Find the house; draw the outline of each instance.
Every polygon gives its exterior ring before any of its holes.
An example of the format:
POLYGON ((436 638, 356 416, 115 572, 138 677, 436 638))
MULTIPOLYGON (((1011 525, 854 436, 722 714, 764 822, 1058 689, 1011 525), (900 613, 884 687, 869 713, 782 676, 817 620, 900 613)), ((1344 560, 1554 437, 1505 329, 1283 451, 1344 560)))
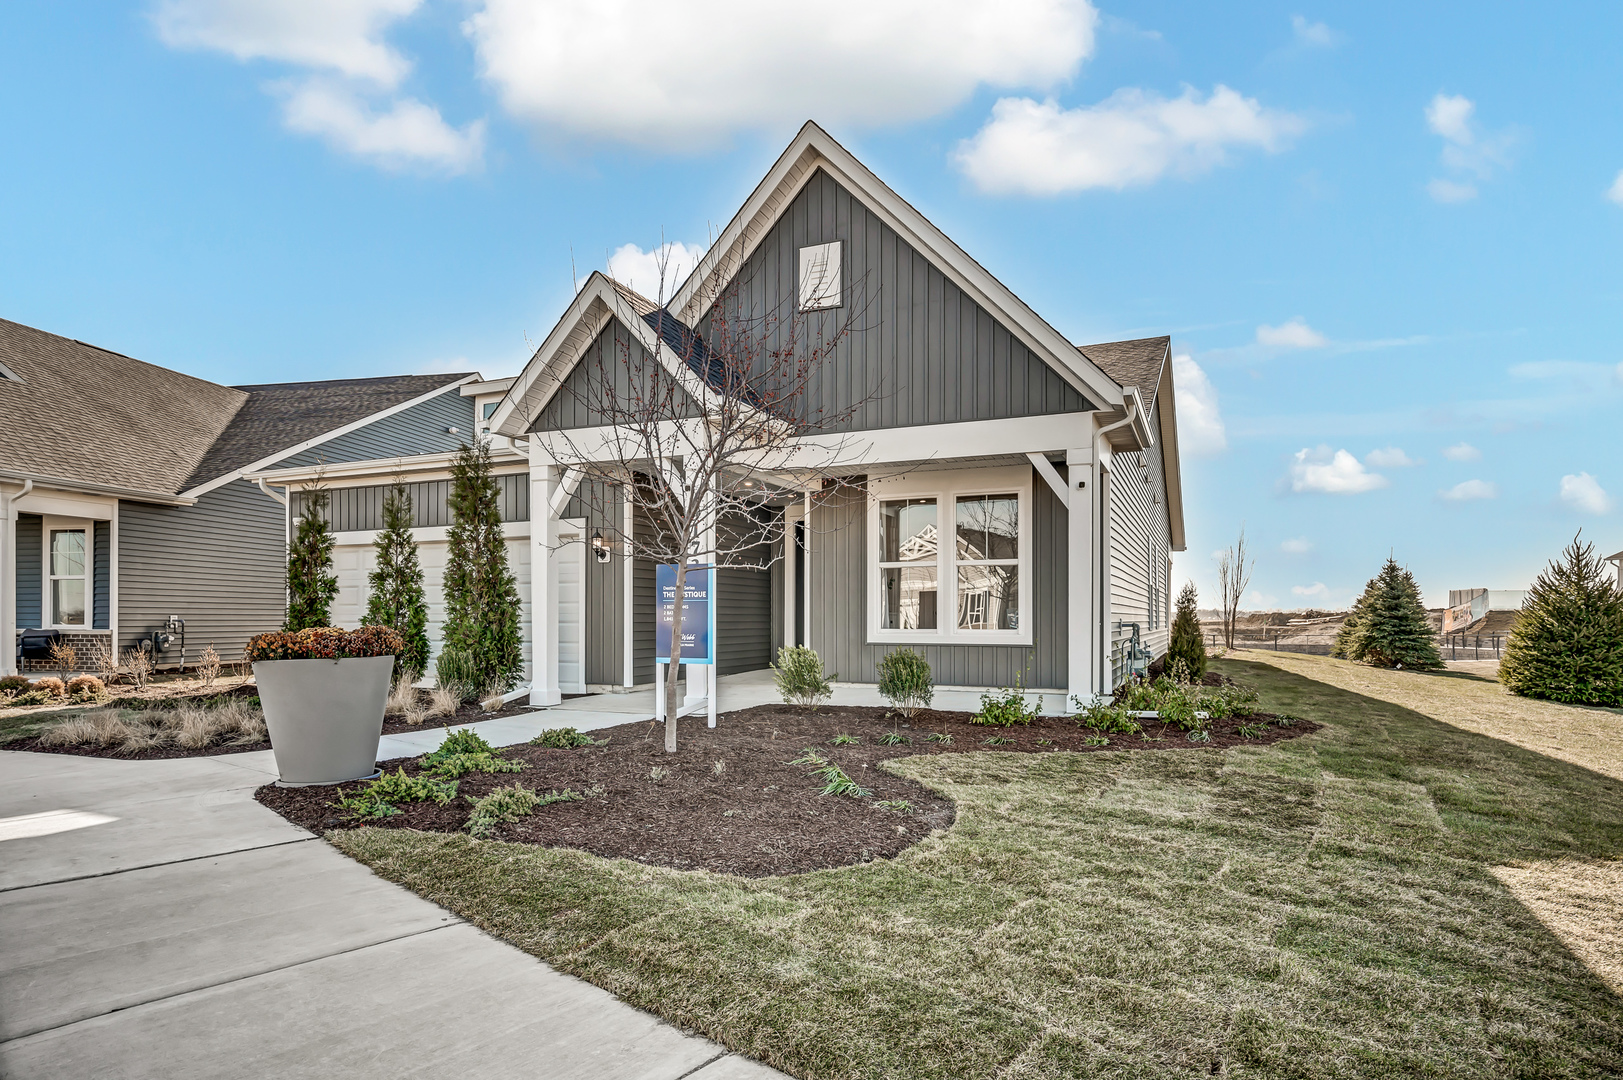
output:
POLYGON ((1468 633, 1476 635, 1491 635, 1508 634, 1527 599, 1527 590, 1492 590, 1484 588, 1449 590, 1448 606, 1444 611, 1441 632, 1445 635, 1468 633))
MULTIPOLYGON (((15 671, 21 631, 44 628, 75 646, 82 667, 99 650, 158 646, 153 659, 159 667, 191 664, 211 644, 226 661, 239 657, 250 635, 280 626, 285 612, 286 512, 279 495, 242 478, 246 472, 279 464, 319 465, 388 454, 423 454, 455 448, 475 426, 475 400, 462 391, 480 380, 473 372, 230 387, 198 379, 89 344, 0 319, 0 643, 0 674, 15 671)), ((49 661, 23 659, 23 670, 49 668, 49 661)))
MULTIPOLYGON (((848 419, 824 475, 846 481, 828 490, 816 476, 762 504, 784 526, 766 568, 718 571, 718 672, 763 669, 783 643, 809 643, 844 682, 874 682, 879 658, 898 645, 922 649, 940 686, 1032 688, 1053 708, 1112 689, 1141 658, 1165 652, 1170 620, 1170 555, 1185 546, 1170 344, 1167 336, 1078 347, 1063 336, 815 124, 806 124, 663 309, 599 274, 592 274, 516 379, 484 384, 476 398, 501 488, 507 541, 523 598, 531 702, 554 705, 563 694, 647 684, 654 674, 654 567, 603 539, 638 528, 623 499, 582 497, 560 448, 601 427, 579 391, 609 352, 659 355, 665 335, 701 333, 729 281, 747 280, 752 302, 767 310, 851 307, 863 292, 861 324, 814 376, 818 401, 848 419)), ((319 474, 309 465, 251 470, 248 478, 289 494, 289 514, 298 511, 303 487, 319 481, 331 491, 344 624, 358 621, 383 492, 396 475, 412 484, 427 567, 442 557, 449 454, 331 464, 319 474)), ((440 598, 430 569, 431 638, 440 598)))

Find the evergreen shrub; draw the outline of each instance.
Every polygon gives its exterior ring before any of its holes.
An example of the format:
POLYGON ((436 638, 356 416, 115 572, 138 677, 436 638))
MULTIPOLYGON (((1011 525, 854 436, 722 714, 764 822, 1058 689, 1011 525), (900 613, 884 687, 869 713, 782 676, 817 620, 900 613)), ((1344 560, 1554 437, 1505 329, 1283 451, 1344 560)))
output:
POLYGON ((1375 666, 1416 670, 1438 670, 1444 666, 1413 575, 1389 557, 1379 573, 1369 581, 1337 635, 1332 651, 1332 656, 1368 663, 1375 666))
POLYGON ((1165 660, 1168 670, 1181 659, 1190 681, 1198 681, 1206 671, 1208 660, 1197 612, 1198 594, 1193 582, 1184 585, 1177 598, 1175 614, 1170 632, 1170 638, 1165 660))
POLYGON ((826 702, 832 693, 832 680, 838 676, 826 673, 823 663, 815 650, 805 646, 787 646, 780 648, 777 665, 772 665, 776 686, 785 702, 814 710, 826 702))
POLYGON ((885 654, 878 667, 878 690, 904 717, 910 719, 923 709, 928 707, 933 699, 933 681, 931 669, 923 655, 910 649, 898 649, 885 654))
POLYGON ((449 531, 445 584, 446 622, 443 633, 443 649, 465 653, 474 671, 472 678, 460 684, 473 694, 492 688, 511 690, 523 669, 523 654, 520 630, 520 599, 515 579, 509 567, 501 519, 499 486, 491 470, 489 443, 478 439, 474 445, 463 445, 454 465, 449 502, 453 522, 449 531))
POLYGON ((331 622, 331 605, 338 592, 337 578, 332 572, 332 553, 336 541, 325 517, 330 495, 320 487, 304 491, 304 502, 294 540, 289 547, 287 571, 288 605, 283 630, 298 631, 313 627, 327 627, 331 622))
POLYGON ((1571 704, 1613 707, 1623 705, 1623 594, 1590 545, 1576 538, 1536 580, 1511 631, 1499 669, 1499 681, 1515 694, 1571 704))
POLYGON ((410 494, 405 485, 397 481, 389 490, 382 508, 382 530, 375 541, 375 567, 369 576, 369 598, 364 623, 392 627, 402 635, 404 647, 397 664, 397 670, 408 683, 415 682, 427 670, 429 646, 423 576, 416 544, 410 533, 413 518, 410 494))

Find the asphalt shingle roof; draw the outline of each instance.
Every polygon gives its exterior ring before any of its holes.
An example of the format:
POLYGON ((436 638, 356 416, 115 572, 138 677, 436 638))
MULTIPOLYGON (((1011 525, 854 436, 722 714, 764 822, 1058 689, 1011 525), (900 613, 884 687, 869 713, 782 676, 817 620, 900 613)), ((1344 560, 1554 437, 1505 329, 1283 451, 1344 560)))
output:
POLYGON ((1145 397, 1149 405, 1153 406, 1159 385, 1162 368, 1170 347, 1170 337, 1158 337, 1080 346, 1079 351, 1121 387, 1136 386, 1145 397))
POLYGON ((246 401, 194 469, 186 483, 187 488, 207 482, 273 454, 468 377, 473 373, 452 373, 242 386, 233 388, 246 393, 246 401))

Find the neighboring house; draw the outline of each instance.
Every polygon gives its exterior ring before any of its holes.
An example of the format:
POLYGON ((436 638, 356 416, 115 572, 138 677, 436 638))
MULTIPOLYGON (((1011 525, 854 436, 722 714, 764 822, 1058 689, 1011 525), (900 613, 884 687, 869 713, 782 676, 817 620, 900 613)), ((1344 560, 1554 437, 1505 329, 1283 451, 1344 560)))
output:
POLYGON ((1605 561, 1609 562, 1613 565, 1618 586, 1623 589, 1623 551, 1620 551, 1610 556, 1606 557, 1605 561))
MULTIPOLYGON (((793 540, 776 546, 770 571, 721 570, 717 586, 720 674, 764 668, 783 643, 810 643, 842 681, 874 682, 879 658, 898 645, 922 649, 940 686, 1023 686, 1048 692, 1049 708, 1113 689, 1139 656, 1164 653, 1170 621, 1170 555, 1185 545, 1169 338, 1161 337, 1078 347, 1068 341, 816 125, 807 124, 663 311, 594 273, 516 379, 486 384, 477 400, 492 441, 510 553, 520 583, 532 703, 555 704, 562 694, 648 683, 654 672, 654 567, 612 549, 604 562, 586 555, 593 538, 638 527, 615 497, 582 499, 552 453, 569 432, 594 427, 589 381, 604 350, 656 350, 656 329, 699 326, 733 274, 745 275, 759 310, 788 310, 841 281, 834 303, 852 305, 858 282, 865 291, 862 323, 829 363, 813 392, 831 416, 851 412, 842 458, 825 471, 848 480, 838 494, 805 493, 771 503, 793 540)), ((442 560, 448 454, 330 466, 319 477, 333 491, 344 624, 358 621, 384 491, 395 475, 412 483, 436 629, 442 604, 435 567, 442 560)), ((256 480, 291 492, 291 514, 315 469, 278 467, 249 473, 256 480)))
POLYGON ((1524 590, 1491 590, 1484 588, 1450 590, 1448 606, 1444 611, 1441 632, 1445 635, 1463 633, 1479 635, 1508 634, 1525 602, 1528 593, 1524 590))
MULTIPOLYGON (((478 376, 447 374, 232 387, 218 385, 77 341, 0 319, 0 644, 0 673, 16 670, 16 642, 24 629, 54 629, 77 648, 82 668, 93 651, 112 644, 121 652, 147 643, 174 618, 183 621, 185 636, 154 656, 159 667, 194 664, 203 648, 212 645, 227 663, 239 657, 250 635, 280 626, 285 610, 286 513, 277 496, 242 478, 244 472, 283 463, 313 464, 453 449, 474 434, 475 402, 461 391, 478 376)), ((48 663, 29 661, 24 669, 47 669, 48 663)))

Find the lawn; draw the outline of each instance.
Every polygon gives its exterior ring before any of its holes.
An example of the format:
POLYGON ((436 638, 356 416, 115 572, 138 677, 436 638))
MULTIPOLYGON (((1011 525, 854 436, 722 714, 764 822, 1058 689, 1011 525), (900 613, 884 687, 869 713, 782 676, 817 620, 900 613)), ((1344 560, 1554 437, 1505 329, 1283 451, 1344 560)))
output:
POLYGON ((1612 1076, 1623 1073, 1623 1001, 1510 891, 1519 867, 1582 864, 1623 854, 1623 784, 1608 775, 1431 719, 1404 707, 1252 662, 1222 661, 1221 669, 1261 689, 1264 707, 1317 719, 1323 730, 1275 745, 1207 751, 1023 755, 982 753, 903 759, 888 766, 945 792, 958 803, 957 823, 889 860, 799 876, 753 879, 663 869, 571 851, 400 830, 368 829, 329 835, 338 847, 500 937, 633 1003, 800 1077, 1345 1076, 1612 1076))

